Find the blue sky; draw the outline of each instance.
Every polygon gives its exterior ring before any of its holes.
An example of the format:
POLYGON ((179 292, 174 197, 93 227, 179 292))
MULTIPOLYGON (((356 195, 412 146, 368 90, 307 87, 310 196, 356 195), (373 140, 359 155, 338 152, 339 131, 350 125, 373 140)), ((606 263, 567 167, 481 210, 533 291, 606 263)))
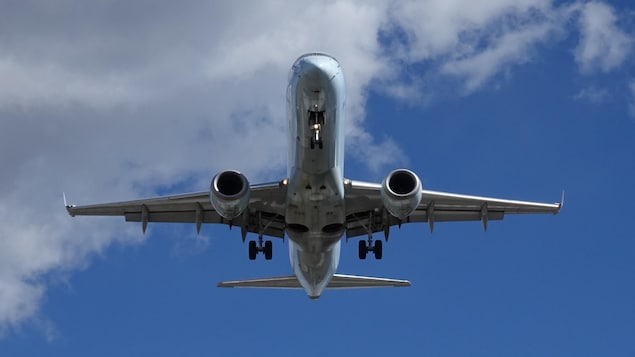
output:
POLYGON ((148 2, 106 2, 89 6, 78 0, 51 5, 22 2, 7 3, 0 15, 0 185, 0 356, 252 355, 258 353, 285 355, 380 355, 391 354, 453 356, 631 356, 635 354, 635 244, 632 231, 632 200, 635 195, 635 89, 632 6, 627 2, 488 1, 477 5, 459 0, 370 4, 360 2, 219 4, 191 1, 180 4, 148 2), (84 204, 207 189, 211 176, 222 169, 241 169, 252 183, 280 179, 286 171, 285 95, 287 70, 300 53, 324 50, 339 58, 348 82, 347 177, 380 182, 392 168, 407 167, 416 172, 428 189, 553 203, 566 191, 565 207, 557 216, 510 216, 490 224, 486 234, 478 222, 437 224, 432 235, 426 225, 408 225, 392 232, 382 260, 358 261, 356 240, 343 245, 340 273, 409 279, 414 286, 403 289, 328 291, 317 301, 310 301, 302 291, 216 289, 217 281, 291 274, 286 243, 274 240, 274 260, 249 261, 238 230, 206 225, 198 237, 193 226, 151 224, 145 237, 137 224, 127 224, 120 218, 68 218, 60 202, 63 190, 73 203, 84 204))

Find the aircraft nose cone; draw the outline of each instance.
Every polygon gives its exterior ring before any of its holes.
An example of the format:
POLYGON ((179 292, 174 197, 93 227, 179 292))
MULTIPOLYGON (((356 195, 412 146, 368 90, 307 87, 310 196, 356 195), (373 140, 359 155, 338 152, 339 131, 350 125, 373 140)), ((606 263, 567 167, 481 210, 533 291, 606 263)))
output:
POLYGON ((326 81, 330 81, 338 75, 340 71, 340 64, 334 57, 321 53, 316 53, 312 54, 307 54, 300 57, 294 64, 292 73, 296 76, 307 79, 326 81))

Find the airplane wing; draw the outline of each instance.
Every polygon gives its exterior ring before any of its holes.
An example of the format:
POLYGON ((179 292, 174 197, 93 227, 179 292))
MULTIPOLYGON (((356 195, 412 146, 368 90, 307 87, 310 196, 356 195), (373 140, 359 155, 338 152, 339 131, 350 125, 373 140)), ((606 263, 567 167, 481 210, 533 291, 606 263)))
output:
POLYGON ((198 233, 202 223, 215 223, 241 227, 244 233, 249 232, 282 238, 284 237, 284 209, 286 194, 286 187, 279 182, 264 184, 252 185, 250 199, 248 207, 243 215, 231 221, 225 219, 216 212, 211 204, 209 191, 136 200, 83 206, 66 205, 68 213, 72 216, 123 216, 126 221, 141 222, 144 233, 149 222, 194 223, 198 233))
POLYGON ((506 214, 534 214, 547 213, 558 214, 563 202, 557 203, 545 203, 511 200, 426 190, 422 190, 422 199, 416 210, 404 220, 400 220, 384 212, 382 200, 380 194, 381 184, 347 180, 345 185, 347 214, 346 225, 346 232, 347 238, 383 231, 387 235, 389 227, 414 222, 427 222, 432 232, 435 222, 456 221, 481 221, 486 231, 488 220, 502 220, 506 214))

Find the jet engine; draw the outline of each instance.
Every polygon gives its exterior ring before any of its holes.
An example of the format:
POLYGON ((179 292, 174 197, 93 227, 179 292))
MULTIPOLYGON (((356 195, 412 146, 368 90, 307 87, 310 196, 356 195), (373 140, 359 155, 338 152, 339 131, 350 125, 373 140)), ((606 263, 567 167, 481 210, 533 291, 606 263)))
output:
POLYGON ((399 219, 404 219, 414 212, 421 200, 422 194, 422 187, 421 182, 417 175, 410 170, 402 169, 391 171, 384 180, 381 187, 381 196, 384 206, 390 214, 399 219))
POLYGON ((210 194, 211 204, 221 217, 230 220, 240 216, 247 207, 250 199, 250 186, 248 181, 244 175, 236 171, 224 171, 215 175, 211 183, 210 194))

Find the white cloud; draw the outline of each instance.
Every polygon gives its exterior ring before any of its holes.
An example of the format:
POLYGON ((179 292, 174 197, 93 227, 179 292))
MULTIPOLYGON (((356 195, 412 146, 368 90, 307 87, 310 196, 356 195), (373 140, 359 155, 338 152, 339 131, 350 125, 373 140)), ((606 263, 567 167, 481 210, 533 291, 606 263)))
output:
POLYGON ((635 117, 635 80, 629 84, 630 96, 629 105, 628 103, 629 114, 633 117, 635 117))
POLYGON ((132 97, 140 95, 129 88, 130 84, 126 79, 120 76, 102 76, 94 78, 80 75, 70 70, 63 68, 56 64, 27 64, 23 62, 19 62, 14 59, 0 57, 0 77, 4 80, 0 84, 0 109, 19 110, 28 110, 34 106, 48 106, 61 107, 81 103, 85 105, 102 108, 139 99, 132 97))
POLYGON ((615 69, 623 63, 631 52, 633 42, 632 38, 617 27, 617 18, 613 8, 609 5, 599 2, 590 2, 582 5, 579 17, 580 31, 580 41, 575 51, 575 59, 583 72, 592 72, 598 70, 605 72, 615 69))
POLYGON ((584 101, 588 102, 592 104, 598 104, 602 103, 607 100, 611 96, 606 88, 597 88, 592 86, 581 89, 578 93, 573 96, 573 99, 580 101, 584 101))
MULTIPOLYGON (((559 4, 541 0, 493 0, 474 2, 456 0, 419 2, 415 1, 401 1, 390 8, 390 16, 384 31, 396 36, 389 45, 396 64, 403 63, 425 65, 425 78, 437 87, 451 78, 468 94, 489 83, 499 75, 508 74, 513 67, 535 60, 541 48, 551 45, 580 30, 580 41, 574 51, 575 59, 581 70, 586 73, 598 70, 606 72, 622 65, 631 53, 632 39, 619 27, 614 8, 606 3, 577 1, 559 4), (570 26, 575 19, 580 26, 570 26)), ((393 88, 385 89, 386 93, 429 95, 430 90, 423 85, 417 90, 402 86, 403 72, 393 88)), ((413 76, 423 76, 419 72, 413 76)), ((404 74, 407 78, 413 74, 404 74)))
POLYGON ((394 51, 401 60, 407 63, 427 63, 430 69, 428 74, 450 76, 458 79, 465 91, 469 93, 477 89, 499 73, 504 73, 512 66, 522 64, 532 59, 537 45, 547 43, 557 34, 561 24, 559 10, 552 7, 550 1, 534 0, 519 1, 507 0, 497 0, 474 2, 452 0, 450 1, 432 1, 423 3, 415 1, 399 2, 392 10, 391 26, 386 29, 401 35, 401 40, 393 42, 394 51))
POLYGON ((551 9, 550 1, 538 0, 525 0, 521 1, 507 0, 491 0, 475 2, 458 0, 420 2, 412 0, 398 2, 391 10, 391 19, 404 33, 407 38, 407 48, 402 48, 402 55, 409 61, 414 62, 449 55, 456 56, 466 55, 477 50, 482 39, 487 37, 491 32, 497 32, 495 27, 501 22, 514 22, 521 19, 530 20, 540 14, 551 9))
POLYGON ((464 87, 469 93, 481 87, 487 81, 501 71, 512 65, 518 65, 527 62, 531 57, 533 50, 533 46, 537 43, 544 40, 551 30, 549 23, 529 26, 507 33, 503 34, 498 38, 487 48, 463 58, 448 61, 441 66, 441 73, 462 77, 464 78, 464 87))

